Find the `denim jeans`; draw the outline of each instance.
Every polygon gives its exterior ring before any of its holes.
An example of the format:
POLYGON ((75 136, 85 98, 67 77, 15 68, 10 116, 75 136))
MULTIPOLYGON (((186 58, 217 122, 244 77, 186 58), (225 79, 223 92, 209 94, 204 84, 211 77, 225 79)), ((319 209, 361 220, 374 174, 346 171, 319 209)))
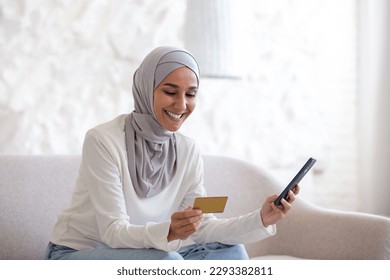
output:
POLYGON ((181 248, 176 252, 167 252, 155 249, 134 249, 128 248, 118 249, 114 249, 102 244, 93 249, 76 250, 63 246, 49 243, 45 255, 45 259, 57 260, 244 260, 249 258, 243 245, 227 245, 216 242, 213 243, 199 244, 190 245, 181 248))

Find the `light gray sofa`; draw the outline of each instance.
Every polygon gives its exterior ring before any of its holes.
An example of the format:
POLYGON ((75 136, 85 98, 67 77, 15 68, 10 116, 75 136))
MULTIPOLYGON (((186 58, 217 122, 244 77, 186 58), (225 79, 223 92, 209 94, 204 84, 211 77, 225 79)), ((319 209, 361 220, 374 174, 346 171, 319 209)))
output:
MULTIPOLYGON (((62 156, 0 155, 0 259, 39 259, 43 256, 55 220, 60 210, 68 204, 79 167, 80 156, 62 156)), ((390 259, 390 219, 379 216, 357 213, 334 211, 316 207, 298 198, 288 216, 277 225, 278 231, 276 235, 255 244, 248 244, 247 248, 251 257, 268 259, 283 258, 330 259, 390 259)), ((255 166, 234 159, 214 156, 205 156, 205 185, 209 195, 229 195, 229 199, 224 216, 240 215, 260 207, 265 197, 278 192, 284 187, 271 178, 266 172, 255 166)))

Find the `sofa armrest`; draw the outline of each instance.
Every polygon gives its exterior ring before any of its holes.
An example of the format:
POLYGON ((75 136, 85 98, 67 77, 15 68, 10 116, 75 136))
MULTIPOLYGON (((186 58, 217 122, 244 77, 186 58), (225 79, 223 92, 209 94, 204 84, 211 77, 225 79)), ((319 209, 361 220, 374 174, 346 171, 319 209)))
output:
POLYGON ((390 219, 381 216, 352 212, 346 212, 323 209, 300 202, 298 207, 292 209, 288 216, 277 225, 278 231, 276 235, 268 239, 249 246, 248 251, 251 256, 266 255, 286 255, 308 259, 390 259, 390 219))

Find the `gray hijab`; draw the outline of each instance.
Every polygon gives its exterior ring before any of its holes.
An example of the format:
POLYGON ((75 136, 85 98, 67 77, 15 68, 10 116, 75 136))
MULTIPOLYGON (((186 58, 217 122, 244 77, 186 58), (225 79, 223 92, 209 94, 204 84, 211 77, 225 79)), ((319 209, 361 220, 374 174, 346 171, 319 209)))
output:
POLYGON ((197 63, 192 55, 186 51, 181 49, 170 47, 158 47, 148 54, 134 74, 133 79, 133 94, 135 110, 126 117, 125 124, 125 133, 128 162, 128 166, 132 182, 135 190, 138 196, 144 198, 155 196, 159 193, 170 183, 176 172, 177 162, 176 140, 175 133, 167 130, 158 123, 153 107, 153 92, 167 75, 178 68, 185 66, 192 70, 196 74, 199 84, 199 69, 197 63))

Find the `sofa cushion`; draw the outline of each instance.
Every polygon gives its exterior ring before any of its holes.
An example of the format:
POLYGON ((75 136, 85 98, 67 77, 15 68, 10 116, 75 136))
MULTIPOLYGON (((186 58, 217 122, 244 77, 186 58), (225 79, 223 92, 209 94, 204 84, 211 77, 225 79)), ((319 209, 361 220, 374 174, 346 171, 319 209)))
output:
POLYGON ((8 156, 2 155, 2 159, 0 162, 0 197, 1 201, 0 206, 0 246, 1 250, 0 259, 38 259, 42 258, 52 230, 55 220, 61 209, 67 205, 70 199, 74 183, 78 170, 80 162, 80 156, 8 156))

